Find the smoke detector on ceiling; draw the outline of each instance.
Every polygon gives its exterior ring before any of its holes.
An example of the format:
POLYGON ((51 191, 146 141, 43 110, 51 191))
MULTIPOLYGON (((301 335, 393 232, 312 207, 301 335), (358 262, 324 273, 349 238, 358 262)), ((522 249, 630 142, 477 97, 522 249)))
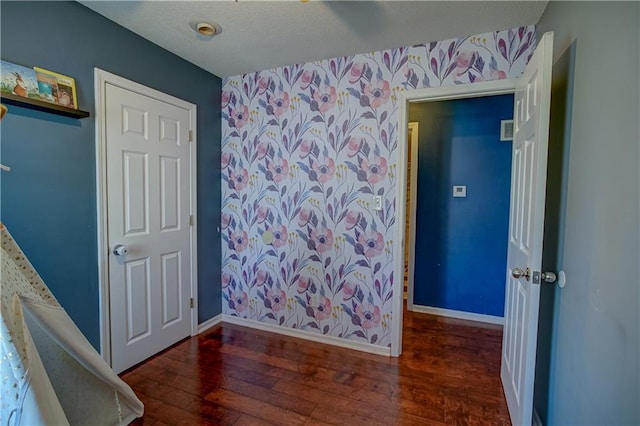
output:
POLYGON ((195 31, 200 39, 209 39, 218 34, 222 31, 221 27, 217 23, 201 22, 195 22, 190 24, 191 28, 195 31))

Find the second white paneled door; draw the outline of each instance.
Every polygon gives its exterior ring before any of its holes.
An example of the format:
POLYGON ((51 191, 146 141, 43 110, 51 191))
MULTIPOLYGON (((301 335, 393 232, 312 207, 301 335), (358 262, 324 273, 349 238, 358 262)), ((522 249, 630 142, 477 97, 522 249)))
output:
POLYGON ((502 350, 501 376, 512 423, 516 425, 528 425, 532 424, 534 379, 538 324, 546 188, 553 40, 553 33, 544 33, 536 49, 516 87, 514 111, 515 132, 512 148, 512 169, 508 253, 506 277, 505 316, 502 350))
POLYGON ((191 246, 191 147, 189 142, 191 123, 189 109, 107 83, 105 90, 105 122, 107 201, 107 227, 111 356, 112 367, 117 372, 123 371, 189 335, 191 330, 191 246))

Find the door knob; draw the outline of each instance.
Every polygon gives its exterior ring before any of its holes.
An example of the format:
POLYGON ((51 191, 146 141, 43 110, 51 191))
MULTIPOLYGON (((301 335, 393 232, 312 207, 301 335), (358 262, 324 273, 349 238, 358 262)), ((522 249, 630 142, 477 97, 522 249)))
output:
POLYGON ((555 282, 557 278, 555 273, 551 272, 542 272, 541 275, 541 280, 548 283, 553 283, 555 282))
POLYGON ((118 244, 113 249, 113 254, 117 256, 126 256, 128 252, 128 248, 124 245, 118 244))
POLYGON ((530 275, 530 268, 527 268, 524 270, 520 268, 513 268, 512 271, 512 276, 517 279, 524 277, 528 282, 530 275))
POLYGON ((565 282, 564 275, 561 270, 559 277, 553 272, 542 272, 540 273, 534 272, 534 281, 533 279, 534 284, 538 284, 542 281, 543 282, 550 283, 552 284, 557 282, 560 287, 564 287, 565 282))

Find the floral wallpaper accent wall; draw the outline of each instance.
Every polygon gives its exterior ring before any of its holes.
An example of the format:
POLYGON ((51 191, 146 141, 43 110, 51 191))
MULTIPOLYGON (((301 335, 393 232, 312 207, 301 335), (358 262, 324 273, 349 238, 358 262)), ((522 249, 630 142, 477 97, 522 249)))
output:
POLYGON ((382 346, 390 346, 392 293, 402 285, 402 277, 394 277, 393 254, 403 251, 393 239, 396 222, 397 161, 398 133, 397 127, 398 95, 399 91, 516 77, 521 74, 535 47, 535 28, 531 26, 479 35, 277 68, 224 79, 222 96, 222 163, 223 313, 284 327, 289 327, 382 346), (372 210, 373 195, 381 195, 384 201, 381 211, 372 210))

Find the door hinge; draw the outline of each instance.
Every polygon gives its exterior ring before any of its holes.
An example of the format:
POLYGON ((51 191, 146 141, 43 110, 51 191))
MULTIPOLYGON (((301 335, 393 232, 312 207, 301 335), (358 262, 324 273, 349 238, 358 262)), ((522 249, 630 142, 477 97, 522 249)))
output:
POLYGON ((193 131, 191 130, 189 130, 189 142, 193 142, 193 131))
POLYGON ((188 221, 188 226, 193 226, 193 215, 190 215, 188 221))
POLYGON ((190 308, 194 308, 194 299, 192 298, 190 298, 190 308))

